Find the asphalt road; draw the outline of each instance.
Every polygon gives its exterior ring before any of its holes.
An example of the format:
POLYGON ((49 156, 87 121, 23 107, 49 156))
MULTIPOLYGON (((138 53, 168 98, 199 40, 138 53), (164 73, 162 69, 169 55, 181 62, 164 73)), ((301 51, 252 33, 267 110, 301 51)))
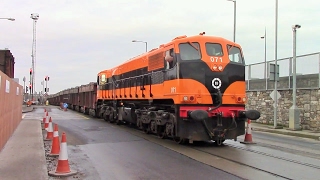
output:
POLYGON ((195 160, 150 141, 132 134, 116 125, 111 124, 99 119, 89 119, 81 114, 70 111, 66 112, 52 108, 50 114, 54 123, 59 124, 59 133, 66 132, 67 137, 69 160, 74 165, 73 167, 79 169, 83 174, 84 179, 109 179, 116 180, 131 179, 136 180, 155 179, 176 180, 185 179, 183 180, 206 179, 242 179, 233 175, 195 160))
MULTIPOLYGON (((64 112, 53 107, 49 112, 52 117, 53 122, 59 125, 60 135, 64 130, 67 134, 69 157, 72 168, 76 168, 81 172, 84 179, 239 179, 238 176, 247 179, 316 179, 320 174, 320 154, 318 150, 320 146, 319 142, 313 140, 268 133, 253 132, 253 139, 256 144, 250 145, 246 145, 239 143, 244 137, 239 137, 237 142, 226 140, 224 147, 214 147, 210 143, 182 146, 175 143, 170 140, 163 140, 151 135, 147 135, 141 132, 125 126, 119 126, 111 124, 99 119, 94 119, 72 111, 64 112)), ((27 114, 33 118, 35 117, 42 118, 41 110, 37 109, 33 114, 27 114)))

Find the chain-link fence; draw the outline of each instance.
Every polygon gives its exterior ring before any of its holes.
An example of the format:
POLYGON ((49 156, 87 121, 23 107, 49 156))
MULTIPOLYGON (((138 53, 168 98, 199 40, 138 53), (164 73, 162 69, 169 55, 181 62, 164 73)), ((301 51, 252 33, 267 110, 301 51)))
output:
MULTIPOLYGON (((296 71, 297 89, 311 89, 320 88, 320 52, 309 54, 298 56, 296 58, 296 71)), ((265 62, 246 65, 246 82, 247 86, 246 87, 247 91, 253 90, 270 90, 274 89, 274 84, 275 82, 269 79, 270 77, 269 71, 270 69, 270 64, 274 64, 276 62, 274 60, 265 62)), ((279 59, 277 63, 279 67, 279 80, 277 84, 279 90, 284 90, 292 88, 292 81, 293 61, 291 56, 287 58, 279 59)))

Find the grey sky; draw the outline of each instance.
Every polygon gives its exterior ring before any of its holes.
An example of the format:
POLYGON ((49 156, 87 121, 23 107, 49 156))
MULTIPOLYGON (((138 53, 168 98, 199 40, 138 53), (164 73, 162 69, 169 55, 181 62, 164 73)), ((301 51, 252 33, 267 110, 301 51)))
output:
MULTIPOLYGON (((233 40, 233 3, 226 0, 203 0, 195 1, 187 0, 183 1, 161 0, 74 0, 46 1, 35 0, 31 1, 11 0, 1 0, 0 5, 0 17, 13 17, 17 21, 0 20, 0 49, 9 48, 16 58, 15 71, 15 77, 20 79, 20 85, 24 75, 29 81, 29 70, 31 66, 32 24, 31 13, 39 13, 40 17, 37 24, 36 81, 36 91, 42 91, 41 82, 47 74, 51 77, 48 86, 52 94, 64 89, 96 81, 96 75, 99 71, 110 68, 145 51, 144 43, 131 43, 133 39, 148 41, 149 50, 169 41, 179 35, 195 35, 203 31, 208 35, 221 36, 233 40)), ((274 59, 275 5, 275 0, 262 1, 252 0, 237 0, 237 23, 236 42, 242 45, 247 64, 264 61, 264 40, 259 38, 265 33, 263 28, 267 27, 267 60, 274 59)), ((279 0, 278 37, 278 58, 292 57, 292 33, 291 26, 298 23, 303 27, 298 30, 297 45, 297 55, 319 52, 320 30, 320 23, 318 22, 320 2, 312 0, 279 0)))

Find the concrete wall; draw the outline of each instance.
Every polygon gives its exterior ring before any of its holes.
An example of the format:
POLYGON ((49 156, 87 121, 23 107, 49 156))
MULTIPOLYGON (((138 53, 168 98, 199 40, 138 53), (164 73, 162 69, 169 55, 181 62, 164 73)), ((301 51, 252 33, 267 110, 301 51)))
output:
POLYGON ((0 151, 2 150, 7 141, 11 136, 17 127, 20 122, 22 118, 22 113, 23 91, 23 87, 16 82, 0 71, 0 151))
MULTIPOLYGON (((301 128, 316 131, 320 131, 320 90, 318 87, 319 78, 319 74, 312 74, 308 75, 302 75, 297 77, 297 106, 301 109, 300 120, 301 128)), ((270 90, 265 90, 265 80, 258 79, 260 80, 252 80, 248 83, 250 84, 247 91, 248 102, 247 103, 247 109, 258 109, 261 113, 261 118, 256 121, 264 124, 273 124, 273 117, 274 108, 273 106, 274 102, 270 96, 270 94, 273 90, 274 82, 270 82, 268 86, 270 90), (259 89, 261 90, 254 90, 259 89)), ((288 82, 290 82, 289 77, 282 77, 278 83, 278 91, 281 95, 281 97, 278 101, 278 114, 277 123, 286 127, 288 127, 289 121, 289 109, 292 105, 292 90, 288 88, 290 83, 291 88, 293 84, 288 82)))

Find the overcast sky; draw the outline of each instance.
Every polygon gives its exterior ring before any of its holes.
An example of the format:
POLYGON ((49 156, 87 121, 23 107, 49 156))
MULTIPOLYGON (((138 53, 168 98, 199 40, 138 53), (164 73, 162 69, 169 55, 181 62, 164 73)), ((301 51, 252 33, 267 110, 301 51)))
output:
MULTIPOLYGON (((0 20, 0 49, 9 48, 15 57, 15 77, 20 79, 20 84, 23 84, 22 79, 25 75, 28 81, 31 62, 33 21, 30 17, 30 13, 38 13, 40 17, 36 27, 36 91, 42 91, 41 82, 47 74, 50 78, 48 85, 52 94, 64 89, 96 81, 96 76, 99 71, 110 68, 145 51, 144 43, 131 43, 133 39, 148 41, 148 50, 157 47, 161 44, 168 42, 177 36, 184 35, 190 36, 205 31, 207 35, 221 36, 228 39, 233 40, 233 14, 234 6, 233 2, 225 0, 141 0, 66 0, 52 1, 34 0, 30 1, 12 0, 0 0, 0 17, 12 17, 17 21, 0 20)), ((275 0, 237 0, 236 37, 236 42, 242 45, 247 65, 248 64, 264 61, 264 41, 260 37, 264 35, 264 29, 267 28, 267 60, 275 59, 275 0)), ((278 27, 278 59, 292 56, 292 24, 298 24, 302 25, 297 34, 297 55, 319 52, 320 33, 320 24, 318 19, 320 15, 320 2, 315 0, 279 0, 278 27)))

